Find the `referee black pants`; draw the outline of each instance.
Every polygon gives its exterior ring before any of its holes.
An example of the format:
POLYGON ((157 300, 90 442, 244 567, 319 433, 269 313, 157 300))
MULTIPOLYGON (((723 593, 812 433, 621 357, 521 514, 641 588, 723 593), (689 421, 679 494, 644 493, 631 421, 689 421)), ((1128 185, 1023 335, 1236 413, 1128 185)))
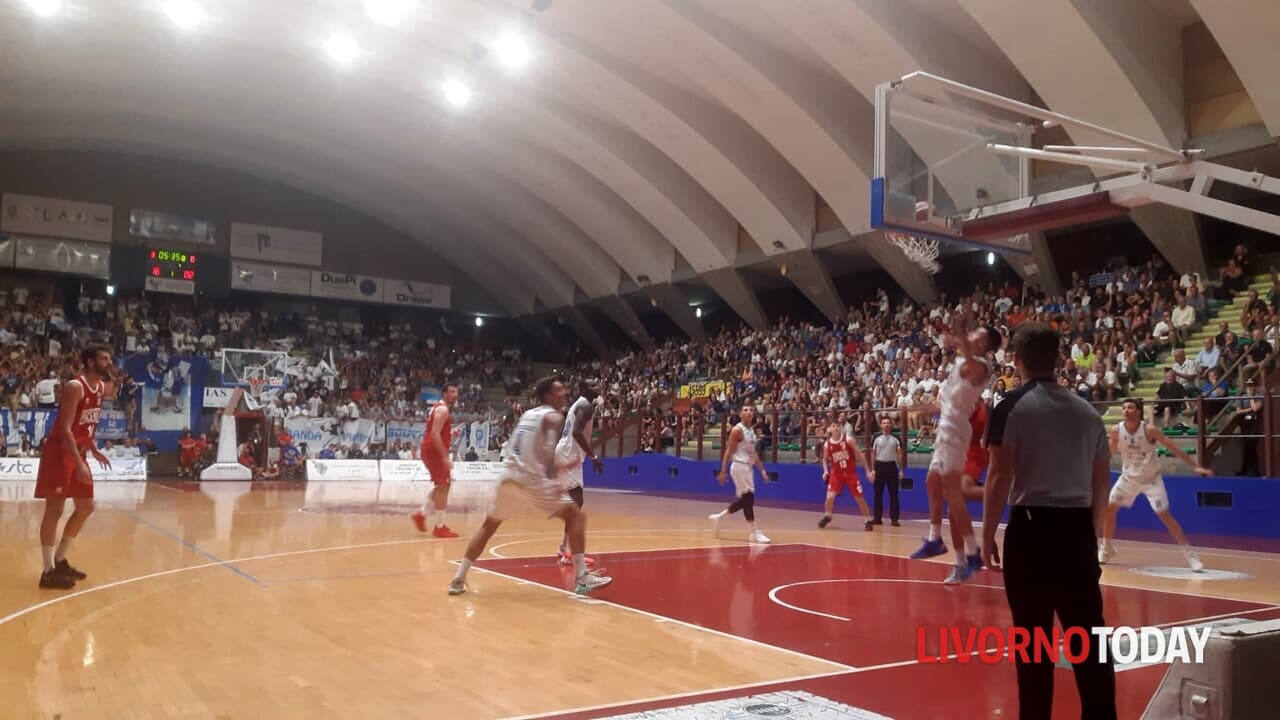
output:
MULTIPOLYGON (((1106 664, 1098 662, 1099 644, 1090 629, 1104 625, 1096 536, 1090 508, 1012 507, 1004 543, 1004 578, 1014 626, 1026 629, 1034 637, 1037 628, 1051 636, 1055 612, 1063 628, 1083 627, 1092 644, 1090 657, 1073 667, 1084 720, 1116 720, 1114 669, 1109 652, 1106 664)), ((1050 659, 1040 663, 1022 663, 1020 657, 1016 662, 1020 720, 1047 720, 1051 719, 1055 668, 1050 659)))
POLYGON ((875 479, 873 484, 874 496, 874 503, 873 514, 875 522, 880 522, 882 518, 884 492, 887 486, 889 492, 890 514, 891 521, 899 521, 899 503, 900 473, 896 462, 884 462, 876 461, 874 465, 875 479))

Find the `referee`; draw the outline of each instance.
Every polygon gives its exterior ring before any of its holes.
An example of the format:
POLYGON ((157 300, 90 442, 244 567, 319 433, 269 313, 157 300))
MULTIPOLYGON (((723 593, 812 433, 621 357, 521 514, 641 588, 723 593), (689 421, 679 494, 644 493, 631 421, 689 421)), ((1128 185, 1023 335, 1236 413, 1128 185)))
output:
MULTIPOLYGON (((1037 629, 1051 635, 1055 612, 1064 629, 1081 626, 1090 640, 1092 627, 1105 626, 1095 532, 1107 502, 1110 483, 1109 439, 1099 414, 1083 399, 1055 382, 1054 373, 1060 345, 1059 333, 1040 322, 1019 325, 1011 343, 1017 369, 1025 382, 992 411, 986 440, 991 456, 985 492, 982 550, 985 563, 999 562, 994 536, 1007 502, 1012 505, 1004 542, 1004 580, 1014 625, 1034 635, 1037 629)), ((1110 661, 1099 663, 1096 645, 1088 658, 1073 668, 1085 720, 1116 720, 1114 669, 1110 661)), ((1025 663, 1018 659, 1016 666, 1020 720, 1049 720, 1053 701, 1054 667, 1051 662, 1025 663)))

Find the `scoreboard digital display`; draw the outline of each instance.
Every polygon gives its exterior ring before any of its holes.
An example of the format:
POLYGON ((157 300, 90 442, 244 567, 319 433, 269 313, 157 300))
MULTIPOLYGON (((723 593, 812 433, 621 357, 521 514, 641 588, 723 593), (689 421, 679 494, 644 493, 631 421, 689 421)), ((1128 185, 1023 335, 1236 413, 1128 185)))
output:
POLYGON ((197 256, 186 252, 160 249, 150 249, 149 256, 148 277, 169 280, 178 280, 192 282, 196 281, 196 272, 197 256))

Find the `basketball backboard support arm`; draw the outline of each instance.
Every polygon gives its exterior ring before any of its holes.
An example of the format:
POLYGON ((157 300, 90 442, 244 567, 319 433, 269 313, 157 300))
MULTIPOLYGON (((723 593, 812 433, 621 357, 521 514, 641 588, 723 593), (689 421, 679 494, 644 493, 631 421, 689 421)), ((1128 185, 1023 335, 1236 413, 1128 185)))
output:
POLYGON ((1280 180, 1196 159, 1201 150, 1173 148, 921 71, 877 86, 870 223, 923 267, 937 254, 936 241, 960 243, 1011 254, 1030 254, 1035 233, 1129 214, 1132 209, 1156 204, 1280 235, 1280 216, 1208 196, 1215 182, 1225 182, 1280 196, 1280 180), (1110 177, 1074 187, 1031 195, 1030 178, 1032 160, 1091 167, 1110 177), (1034 147, 1036 131, 1058 126, 1091 138, 1089 144, 1034 147))

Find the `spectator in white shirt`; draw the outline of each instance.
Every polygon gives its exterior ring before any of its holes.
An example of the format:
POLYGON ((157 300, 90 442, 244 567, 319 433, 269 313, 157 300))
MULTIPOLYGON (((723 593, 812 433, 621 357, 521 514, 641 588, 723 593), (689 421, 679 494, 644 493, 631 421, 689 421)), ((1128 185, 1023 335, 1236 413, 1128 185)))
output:
POLYGON ((34 389, 35 397, 35 401, 38 407, 46 409, 53 409, 57 407, 57 388, 60 382, 55 373, 51 372, 48 377, 42 379, 37 382, 34 389))
POLYGON ((1196 318, 1196 313, 1194 308, 1187 304, 1186 297, 1179 292, 1176 296, 1176 305, 1171 314, 1173 342, 1176 347, 1185 347, 1187 341, 1191 334, 1196 318))

